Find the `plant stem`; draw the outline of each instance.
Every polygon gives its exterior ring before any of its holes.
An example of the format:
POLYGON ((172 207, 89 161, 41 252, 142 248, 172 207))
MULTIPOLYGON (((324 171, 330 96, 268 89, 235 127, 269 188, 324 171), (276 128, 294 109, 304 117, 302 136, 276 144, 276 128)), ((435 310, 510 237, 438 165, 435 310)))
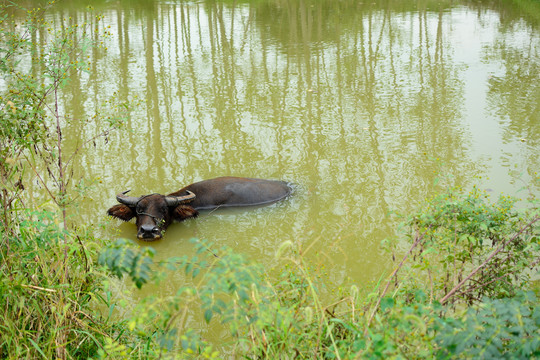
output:
POLYGON ((504 242, 490 255, 487 258, 484 262, 477 267, 466 277, 441 299, 440 302, 442 304, 446 303, 463 285, 466 282, 480 270, 488 263, 509 243, 514 240, 526 230, 530 228, 536 221, 540 220, 540 217, 537 216, 531 220, 528 224, 523 227, 513 236, 509 239, 504 242))
POLYGON ((364 336, 366 336, 370 325, 378 309, 383 298, 387 292, 392 280, 397 273, 401 268, 408 257, 417 245, 423 240, 424 234, 418 236, 416 240, 405 255, 398 266, 393 272, 390 277, 381 295, 380 295, 367 323, 364 332, 364 336))

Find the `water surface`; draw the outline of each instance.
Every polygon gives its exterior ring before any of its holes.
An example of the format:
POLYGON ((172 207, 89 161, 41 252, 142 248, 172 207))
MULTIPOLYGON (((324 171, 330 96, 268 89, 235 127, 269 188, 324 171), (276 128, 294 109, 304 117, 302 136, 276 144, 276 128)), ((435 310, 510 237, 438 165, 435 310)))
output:
MULTIPOLYGON (((306 255, 315 266, 324 265, 331 286, 353 282, 363 286, 377 280, 390 267, 389 256, 380 249, 380 241, 394 234, 398 219, 387 216, 391 212, 408 214, 436 191, 435 178, 452 175, 447 182, 468 186, 477 182, 497 196, 500 192, 515 194, 540 169, 540 36, 537 23, 508 5, 479 2, 386 1, 382 4, 352 0, 334 1, 275 0, 247 2, 118 1, 98 3, 95 10, 105 15, 101 26, 111 26, 106 48, 91 52, 91 71, 73 79, 61 100, 63 108, 76 119, 86 119, 113 97, 123 100, 137 97, 142 103, 131 111, 125 129, 102 139, 76 159, 76 174, 99 181, 77 212, 82 219, 97 224, 106 220, 105 211, 115 203, 115 193, 131 188, 133 195, 172 192, 194 181, 226 175, 281 179, 295 183, 293 197, 273 205, 256 209, 205 213, 198 219, 170 226, 163 240, 153 243, 158 259, 192 252, 191 237, 205 238, 251 257, 270 269, 275 263, 275 250, 287 239, 310 249, 306 255)), ((71 22, 93 21, 81 2, 55 6, 47 15, 58 20, 71 17, 71 22)), ((93 124, 74 123, 64 128, 67 147, 75 148, 97 132, 93 124)), ((110 239, 120 236, 135 239, 135 225, 111 221, 101 235, 110 239)), ((186 281, 180 273, 164 286, 172 291, 186 281)))

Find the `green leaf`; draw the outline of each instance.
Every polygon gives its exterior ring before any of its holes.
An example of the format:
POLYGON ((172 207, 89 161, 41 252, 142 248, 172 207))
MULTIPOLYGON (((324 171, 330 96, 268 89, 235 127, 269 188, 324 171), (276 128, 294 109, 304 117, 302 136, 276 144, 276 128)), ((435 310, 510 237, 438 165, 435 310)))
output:
POLYGON ((394 305, 394 299, 390 297, 386 297, 382 299, 380 305, 381 311, 385 311, 385 310, 393 307, 394 305))
POLYGON ((204 314, 204 318, 207 323, 209 323, 213 315, 213 314, 212 310, 208 309, 207 309, 204 314))

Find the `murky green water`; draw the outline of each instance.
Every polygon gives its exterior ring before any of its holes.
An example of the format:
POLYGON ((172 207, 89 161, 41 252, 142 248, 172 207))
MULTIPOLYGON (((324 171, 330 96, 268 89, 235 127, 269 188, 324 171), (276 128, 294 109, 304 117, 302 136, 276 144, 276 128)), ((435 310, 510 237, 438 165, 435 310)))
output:
MULTIPOLYGON (((91 71, 72 81, 61 103, 75 117, 84 118, 108 105, 103 104, 115 94, 119 100, 136 97, 143 102, 133 110, 125 130, 109 135, 76 159, 76 170, 87 178, 100 180, 78 211, 81 217, 96 224, 107 220, 105 211, 115 203, 115 193, 131 188, 134 195, 156 192, 168 193, 194 181, 226 175, 282 179, 296 183, 293 197, 272 206, 244 211, 218 211, 169 228, 163 240, 152 244, 159 259, 191 252, 190 237, 204 238, 231 247, 271 268, 277 247, 286 239, 301 244, 314 264, 324 264, 331 284, 353 281, 361 285, 375 281, 389 267, 388 256, 380 250, 380 240, 393 235, 397 221, 387 216, 390 211, 407 214, 435 192, 434 180, 442 173, 453 176, 451 181, 467 186, 477 181, 496 195, 501 192, 515 194, 540 168, 540 33, 534 20, 522 18, 517 9, 487 2, 468 5, 457 2, 389 1, 381 4, 354 0, 332 1, 272 1, 234 2, 126 1, 97 3, 96 10, 104 14, 103 24, 112 28, 107 51, 96 49, 91 55, 91 71)), ((74 23, 92 19, 82 4, 58 6, 48 13, 51 18, 71 17, 74 23)), ((74 148, 96 132, 92 125, 74 125, 65 129, 66 144, 74 148)), ((111 221, 102 236, 135 238, 135 225, 111 221)), ((173 290, 185 281, 180 274, 164 286, 173 290)))

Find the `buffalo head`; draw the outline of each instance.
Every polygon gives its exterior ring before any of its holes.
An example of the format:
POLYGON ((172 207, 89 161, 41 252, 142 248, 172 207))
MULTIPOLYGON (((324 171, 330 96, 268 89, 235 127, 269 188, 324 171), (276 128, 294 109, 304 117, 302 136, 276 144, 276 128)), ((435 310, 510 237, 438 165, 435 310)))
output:
POLYGON ((120 204, 111 207, 108 211, 109 215, 125 221, 130 221, 134 216, 136 219, 136 225, 138 230, 137 237, 142 240, 149 241, 160 239, 162 234, 173 220, 180 221, 197 216, 199 212, 190 206, 185 204, 193 201, 196 197, 194 193, 190 191, 186 191, 187 195, 168 195, 154 194, 137 197, 126 196, 127 191, 117 194, 116 199, 120 204))

